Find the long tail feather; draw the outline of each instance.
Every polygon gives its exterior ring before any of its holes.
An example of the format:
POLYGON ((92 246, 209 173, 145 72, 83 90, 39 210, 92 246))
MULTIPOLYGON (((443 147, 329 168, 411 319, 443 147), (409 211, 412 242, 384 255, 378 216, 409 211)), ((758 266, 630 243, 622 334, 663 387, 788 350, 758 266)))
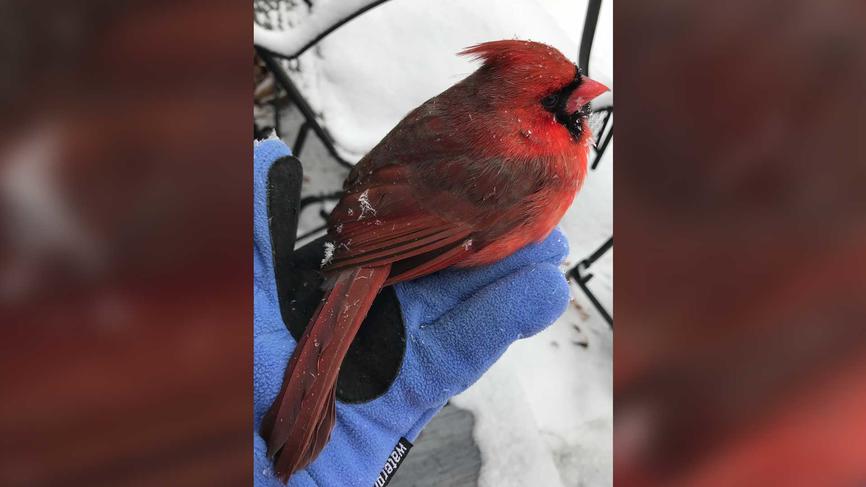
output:
POLYGON ((274 459, 276 475, 284 481, 293 473, 311 463, 327 443, 335 421, 335 387, 340 366, 357 331, 389 274, 390 264, 376 267, 345 269, 329 280, 330 287, 300 340, 288 365, 282 389, 263 422, 261 432, 268 445, 268 455, 274 459))

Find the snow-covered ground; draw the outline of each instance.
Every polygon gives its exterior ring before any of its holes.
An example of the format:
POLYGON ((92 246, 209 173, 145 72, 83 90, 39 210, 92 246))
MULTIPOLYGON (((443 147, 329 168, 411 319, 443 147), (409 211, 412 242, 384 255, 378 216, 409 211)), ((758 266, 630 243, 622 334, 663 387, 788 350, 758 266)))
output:
MULTIPOLYGON (((391 0, 337 30, 291 65, 291 75, 338 142, 341 153, 349 160, 357 160, 412 108, 470 73, 477 65, 453 54, 469 45, 505 37, 545 41, 576 59, 586 3, 572 0, 391 0)), ((533 337, 517 342, 473 387, 453 399, 454 404, 476 414, 475 437, 483 457, 480 485, 501 487, 531 485, 554 486, 604 486, 612 484, 612 331, 579 288, 572 285, 573 302, 564 315, 548 329, 533 337)), ((596 171, 590 172, 583 188, 561 223, 572 248, 564 270, 587 256, 612 234, 612 182, 613 150, 611 146, 596 171)), ((305 195, 338 190, 346 173, 311 135, 301 159, 305 167, 305 195)), ((612 86, 612 1, 603 2, 590 68, 592 76, 612 86)), ((590 287, 607 309, 612 310, 612 250, 593 266, 590 287)), ((323 25, 325 20, 309 20, 338 2, 343 10, 349 2, 319 0, 311 11, 300 1, 294 11, 279 14, 297 26, 307 21, 323 25)), ((309 40, 311 30, 294 27, 299 37, 282 39, 257 32, 256 36, 274 50, 291 50, 309 40)), ((330 210, 330 204, 308 208, 301 216, 301 233, 320 224, 319 210, 330 210)), ((286 112, 283 136, 292 141, 296 113, 286 112)))

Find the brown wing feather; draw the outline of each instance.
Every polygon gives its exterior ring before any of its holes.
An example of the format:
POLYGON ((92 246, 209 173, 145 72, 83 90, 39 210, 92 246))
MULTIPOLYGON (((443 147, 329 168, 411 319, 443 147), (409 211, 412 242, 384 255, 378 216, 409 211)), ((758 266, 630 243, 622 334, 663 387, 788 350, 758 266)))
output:
POLYGON ((393 265, 389 283, 421 276, 461 262, 510 232, 518 235, 517 242, 507 241, 508 246, 517 248, 537 238, 530 232, 514 231, 546 210, 545 205, 535 205, 533 198, 549 179, 545 164, 539 160, 484 156, 477 153, 466 153, 464 144, 457 147, 444 138, 440 140, 441 130, 415 130, 435 121, 435 106, 417 110, 393 130, 419 137, 437 133, 436 140, 416 140, 400 147, 391 146, 383 141, 355 166, 345 184, 345 194, 331 215, 329 239, 334 246, 333 257, 324 270, 333 271, 355 266, 393 265), (474 245, 460 249, 470 239, 474 245))
POLYGON ((399 268, 394 268, 389 277, 385 282, 384 286, 394 284, 398 282, 410 280, 427 275, 451 266, 463 259, 469 254, 469 248, 472 242, 468 240, 458 246, 454 246, 437 255, 433 253, 428 254, 428 258, 410 266, 403 270, 399 268))
POLYGON ((389 246, 372 247, 370 251, 361 253, 356 253, 349 247, 345 254, 341 256, 326 267, 324 271, 329 272, 355 266, 369 267, 383 265, 427 254, 434 253, 438 250, 459 243, 465 242, 471 233, 470 229, 463 229, 451 226, 447 226, 437 229, 433 229, 432 233, 416 237, 410 234, 395 240, 389 246))
MULTIPOLYGON (((398 181, 391 181, 387 184, 369 184, 380 176, 378 171, 368 176, 364 192, 348 190, 332 213, 328 239, 334 247, 331 257, 323 269, 327 274, 351 267, 368 267, 385 265, 401 261, 410 262, 412 266, 423 266, 428 274, 447 266, 437 267, 442 260, 437 258, 443 253, 459 247, 462 251, 464 242, 470 239, 473 231, 472 227, 462 222, 446 219, 422 207, 416 199, 417 192, 405 179, 405 170, 398 171, 392 166, 386 166, 379 171, 389 171, 388 177, 396 177, 398 181), (427 262, 435 262, 431 268, 427 262)), ((399 267, 405 271, 406 265, 399 267)))
POLYGON ((358 329, 389 273, 389 266, 369 268, 358 268, 345 271, 329 279, 328 289, 313 318, 299 341, 286 370, 283 388, 262 422, 262 435, 268 445, 268 456, 274 459, 275 473, 284 481, 294 472, 310 463, 327 444, 335 418, 335 386, 340 366, 358 329))

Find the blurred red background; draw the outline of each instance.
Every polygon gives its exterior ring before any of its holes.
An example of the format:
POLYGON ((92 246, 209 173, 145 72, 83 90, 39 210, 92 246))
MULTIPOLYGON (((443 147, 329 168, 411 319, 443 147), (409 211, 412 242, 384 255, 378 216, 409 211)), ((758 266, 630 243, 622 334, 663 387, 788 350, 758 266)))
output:
POLYGON ((615 190, 616 282, 614 479, 617 485, 670 486, 864 485, 866 481, 866 167, 866 102, 861 92, 866 83, 866 4, 856 1, 718 2, 618 0, 615 7, 617 122, 615 190))
POLYGON ((251 437, 252 303, 250 290, 251 180, 250 67, 252 56, 251 10, 249 4, 225 1, 29 2, 4 2, 0 31, 4 37, 0 132, 0 314, 0 485, 157 485, 244 484, 251 478, 251 437))

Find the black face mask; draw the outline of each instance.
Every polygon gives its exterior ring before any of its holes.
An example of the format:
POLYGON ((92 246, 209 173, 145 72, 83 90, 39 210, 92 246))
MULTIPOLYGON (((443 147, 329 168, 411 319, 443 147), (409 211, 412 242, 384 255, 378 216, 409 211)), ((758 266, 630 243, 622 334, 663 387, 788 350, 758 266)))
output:
POLYGON ((579 87, 582 82, 583 78, 582 74, 579 68, 575 66, 576 73, 573 81, 559 90, 546 96, 541 100, 541 104, 544 109, 554 114, 556 121, 566 127, 576 141, 579 139, 583 131, 584 122, 588 117, 591 111, 590 103, 583 105, 577 112, 569 113, 566 110, 566 104, 573 91, 579 87))

